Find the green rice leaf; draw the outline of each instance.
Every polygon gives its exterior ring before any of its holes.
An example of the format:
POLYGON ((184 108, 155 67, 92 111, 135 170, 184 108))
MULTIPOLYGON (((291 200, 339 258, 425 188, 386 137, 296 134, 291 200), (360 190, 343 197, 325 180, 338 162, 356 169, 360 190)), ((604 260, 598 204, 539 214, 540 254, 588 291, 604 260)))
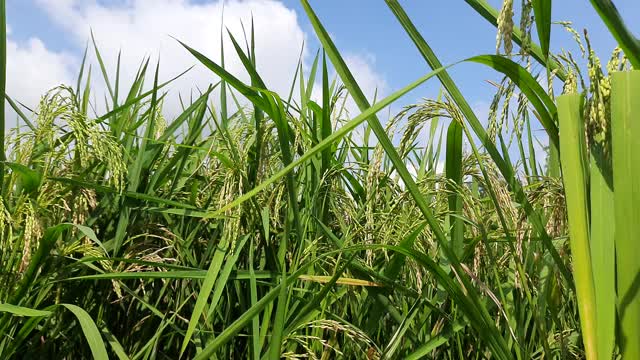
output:
MULTIPOLYGON (((523 208, 529 221, 535 230, 541 237, 546 249, 550 253, 563 276, 567 281, 571 281, 571 275, 546 231, 542 218, 529 201, 519 180, 516 176, 514 169, 503 157, 498 150, 495 144, 491 141, 482 124, 465 98, 453 80, 446 71, 442 71, 438 76, 443 85, 463 114, 467 122, 484 146, 508 184, 516 199, 523 208)), ((531 81, 531 75, 509 60, 503 61, 492 55, 485 55, 466 60, 491 64, 495 62, 496 67, 516 78, 514 81, 525 84, 537 105, 542 111, 546 104, 551 109, 555 109, 555 105, 550 100, 540 85, 531 81), (534 99, 540 96, 546 97, 544 101, 534 99), (517 78, 522 73, 523 79, 517 78)), ((385 0, 387 4, 394 14, 425 60, 432 69, 440 68, 442 65, 435 53, 417 29, 407 14, 397 0, 385 0)), ((557 130, 553 130, 556 124, 547 124, 551 127, 547 130, 551 138, 557 138, 557 130)))
POLYGON ((598 13, 603 21, 622 49, 634 68, 635 70, 640 70, 640 39, 636 38, 625 24, 621 16, 613 2, 610 0, 591 0, 592 5, 598 13))
POLYGON ((5 164, 13 171, 19 175, 21 185, 24 190, 28 195, 36 191, 39 187, 42 181, 42 175, 40 172, 31 169, 24 165, 16 163, 10 162, 0 162, 0 163, 5 164))
POLYGON ((6 10, 6 0, 0 0, 0 201, 4 201, 4 177, 5 173, 4 162, 6 161, 5 146, 5 104, 6 84, 7 50, 7 33, 6 10))
POLYGON ((0 312, 9 313, 16 316, 33 317, 43 317, 51 315, 52 313, 51 311, 47 311, 34 309, 5 303, 0 303, 0 312))
POLYGON ((462 256, 464 249, 464 223, 462 219, 462 199, 457 187, 462 186, 463 177, 462 170, 463 131, 462 126, 457 119, 453 119, 450 124, 447 133, 446 159, 445 166, 445 174, 450 183, 447 183, 449 212, 449 225, 451 228, 451 247, 458 257, 462 256))
MULTIPOLYGON (((550 70, 555 72, 555 76, 562 81, 566 81, 566 74, 564 70, 556 60, 548 57, 538 44, 537 44, 528 39, 529 50, 533 58, 546 68, 547 66, 550 70)), ((465 0, 465 2, 479 14, 495 27, 497 27, 497 20, 500 12, 485 0, 465 0)), ((514 25, 513 32, 513 41, 522 47, 523 41, 527 35, 522 33, 522 29, 514 25)))
POLYGON ((640 358, 640 344, 637 340, 640 333, 640 294, 638 285, 640 280, 640 261, 638 261, 638 239, 640 219, 640 162, 638 158, 638 150, 640 146, 640 123, 637 118, 640 113, 640 70, 624 72, 616 72, 612 74, 611 102, 611 120, 614 199, 615 213, 615 236, 617 279, 617 311, 619 322, 618 332, 619 336, 618 341, 623 359, 631 359, 640 358))
POLYGON ((587 174, 586 143, 584 137, 584 132, 582 116, 582 96, 577 94, 559 96, 558 101, 560 128, 562 132, 561 143, 561 162, 568 215, 570 243, 573 263, 573 273, 579 310, 580 322, 586 354, 588 359, 596 359, 598 354, 597 345, 596 300, 593 279, 589 233, 589 222, 587 188, 588 181, 587 174))
MULTIPOLYGON (((455 254, 446 242, 446 237, 422 193, 416 184, 412 176, 376 116, 372 115, 368 119, 368 123, 374 132, 384 150, 434 234, 434 238, 456 271, 462 284, 469 292, 467 298, 471 298, 471 303, 462 304, 460 308, 469 316, 481 335, 487 342, 498 358, 509 358, 507 344, 499 333, 494 322, 490 318, 485 307, 478 302, 478 296, 474 288, 463 271, 455 254)), ((345 85, 349 90, 355 101, 363 113, 371 108, 367 100, 328 34, 306 0, 301 0, 302 4, 324 48, 345 85)), ((447 280, 443 278, 438 278, 438 282, 447 280)), ((455 297, 455 301, 461 301, 462 298, 455 297)))
POLYGON ((590 227, 591 253, 597 308, 597 327, 598 349, 600 359, 608 359, 612 357, 615 343, 616 308, 615 263, 615 219, 614 193, 606 174, 611 172, 610 154, 609 161, 605 160, 605 155, 597 151, 594 145, 591 149, 590 179, 591 221, 590 227))
POLYGON ((559 142, 558 137, 558 130, 554 120, 557 115, 557 110, 553 101, 539 83, 525 68, 508 58, 496 55, 483 55, 470 58, 468 61, 475 62, 486 65, 507 76, 513 81, 523 94, 525 94, 540 117, 540 121, 546 131, 551 143, 558 146, 559 142))
POLYGON ((548 59, 551 30, 551 26, 552 0, 532 0, 532 2, 537 31, 544 59, 548 59))
POLYGON ((99 360, 108 360, 109 358, 105 346, 98 329, 93 320, 87 312, 78 306, 70 304, 61 304, 61 306, 65 307, 75 315, 78 320, 92 353, 94 359, 99 360))
POLYGON ((181 356, 183 355, 195 331, 208 300, 221 268, 222 268, 224 259, 228 249, 228 244, 220 244, 216 249, 197 297, 195 305, 190 317, 187 330, 183 339, 180 352, 181 356))

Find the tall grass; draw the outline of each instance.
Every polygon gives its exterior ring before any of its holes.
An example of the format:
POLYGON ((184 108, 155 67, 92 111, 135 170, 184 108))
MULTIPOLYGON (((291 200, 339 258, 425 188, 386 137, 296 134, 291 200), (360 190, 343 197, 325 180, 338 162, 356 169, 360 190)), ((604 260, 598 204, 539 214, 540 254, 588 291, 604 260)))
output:
POLYGON ((9 150, 0 178, 0 358, 250 359, 357 359, 436 358, 440 359, 637 358, 638 327, 637 262, 633 257, 637 204, 634 118, 638 85, 633 41, 610 1, 591 1, 621 44, 604 69, 587 41, 583 66, 569 53, 553 54, 551 1, 525 2, 519 28, 513 21, 508 0, 500 12, 481 0, 466 2, 498 29, 502 54, 474 56, 465 61, 495 69, 501 76, 486 127, 472 109, 445 66, 397 0, 385 1, 426 62, 424 75, 384 99, 368 100, 311 5, 303 0, 302 5, 323 47, 307 70, 300 60, 289 94, 270 92, 258 71, 252 25, 242 43, 229 33, 233 48, 219 51, 239 57, 251 80, 246 83, 186 43, 181 45, 218 81, 184 103, 180 115, 166 120, 162 107, 172 80, 159 79, 159 66, 143 60, 130 88, 122 88, 119 59, 115 70, 105 67, 96 37, 87 49, 75 87, 60 86, 46 93, 33 113, 6 97, 22 122, 2 140, 9 150), (389 119, 381 119, 381 111, 424 82, 440 80, 443 95, 407 106, 389 119), (108 92, 105 113, 94 117, 90 112, 96 76, 86 64, 91 53, 97 60, 108 92), (535 148, 537 126, 542 127, 549 142, 545 162, 535 148), (344 106, 347 96, 352 98, 362 113, 350 117, 344 106), (546 90, 540 83, 563 81, 563 94, 555 99, 552 84, 546 90), (531 37, 535 21, 539 45, 531 37), (543 66, 539 76, 532 60, 543 66))
POLYGON ((6 19, 6 2, 3 0, 0 3, 0 41, 3 43, 0 43, 0 94, 2 94, 2 98, 0 102, 0 198, 4 197, 2 191, 4 188, 3 184, 4 178, 4 161, 6 160, 5 145, 6 130, 5 117, 5 103, 4 98, 6 83, 6 34, 7 30, 6 19))

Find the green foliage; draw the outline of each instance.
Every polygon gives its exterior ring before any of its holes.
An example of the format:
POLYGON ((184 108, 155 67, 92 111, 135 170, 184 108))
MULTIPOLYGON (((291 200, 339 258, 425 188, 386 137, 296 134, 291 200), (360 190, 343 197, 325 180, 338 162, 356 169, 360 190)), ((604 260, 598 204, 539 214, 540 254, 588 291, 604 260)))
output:
MULTIPOLYGON (((483 0, 465 0, 478 14, 497 27, 505 54, 476 56, 465 60, 494 69, 501 76, 488 120, 478 118, 447 70, 431 47, 397 0, 385 1, 431 70, 391 95, 374 101, 367 98, 308 0, 301 3, 322 46, 308 70, 300 59, 287 96, 269 91, 257 70, 253 23, 243 45, 229 32, 233 50, 251 79, 247 84, 218 64, 182 42, 183 48, 220 80, 183 103, 182 112, 173 119, 164 119, 165 88, 180 75, 164 83, 144 59, 129 89, 122 88, 119 53, 114 77, 103 62, 97 39, 91 34, 92 55, 86 50, 75 87, 60 86, 46 93, 33 113, 7 96, 7 101, 24 123, 0 139, 9 151, 0 168, 0 358, 41 358, 210 359, 298 359, 493 358, 498 359, 637 358, 638 304, 635 247, 638 169, 635 162, 638 73, 625 71, 638 60, 637 44, 610 1, 591 1, 620 44, 604 71, 587 40, 585 73, 570 54, 551 52, 551 1, 524 1, 520 27, 514 25, 513 0, 507 0, 499 12, 483 0), (387 120, 380 112, 418 86, 437 77, 443 87, 441 96, 408 106, 387 120), (91 116, 94 82, 86 57, 95 56, 108 92, 104 114, 91 116), (539 126, 548 140, 547 154, 535 153, 539 126), (553 79, 564 81, 564 95, 554 98, 553 79), (351 117, 344 105, 350 97, 361 111, 351 117), (531 71, 531 59, 546 68, 542 76, 531 71), (533 11, 540 47, 531 37, 533 11)), ((4 0, 0 0, 0 37, 5 41, 4 0)))
POLYGON ((640 296, 639 292, 640 266, 633 254, 636 249, 636 236, 639 223, 635 220, 640 218, 640 184, 636 179, 640 172, 637 152, 635 150, 640 145, 638 135, 640 130, 638 126, 637 115, 640 109, 637 99, 640 94, 640 70, 614 73, 611 78, 611 126, 612 160, 615 218, 616 283, 617 291, 617 314, 619 322, 619 337, 617 342, 625 359, 630 359, 640 356, 640 344, 634 340, 640 332, 640 296))

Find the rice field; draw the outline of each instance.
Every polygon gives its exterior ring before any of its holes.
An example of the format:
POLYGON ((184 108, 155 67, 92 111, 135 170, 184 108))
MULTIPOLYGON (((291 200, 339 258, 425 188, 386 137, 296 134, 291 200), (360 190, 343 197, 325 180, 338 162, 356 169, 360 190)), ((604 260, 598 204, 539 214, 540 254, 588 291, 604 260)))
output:
MULTIPOLYGON (((611 0, 584 1, 595 9, 619 45, 611 54, 595 54, 587 36, 567 24, 552 24, 551 0, 523 0, 520 14, 514 14, 513 0, 505 0, 498 10, 484 0, 464 1, 497 29, 497 52, 461 60, 493 69, 500 77, 487 120, 479 118, 447 71, 456 64, 443 64, 413 20, 397 0, 384 0, 432 72, 415 75, 415 81, 374 102, 368 100, 310 2, 300 1, 322 47, 309 70, 300 62, 289 94, 270 92, 257 70, 253 28, 224 51, 238 57, 251 77, 248 84, 186 43, 180 45, 219 82, 182 101, 182 113, 167 119, 162 107, 172 80, 159 78, 159 65, 144 61, 127 89, 118 72, 104 66, 98 43, 90 41, 87 51, 94 54, 102 67, 92 74, 83 60, 76 83, 63 85, 46 92, 32 111, 8 95, 0 107, 0 359, 640 359, 640 266, 637 241, 640 221, 640 159, 635 151, 640 145, 640 71, 640 42, 626 26, 611 0), (442 84, 441 96, 407 106, 386 119, 383 110, 426 81, 442 84), (549 52, 554 33, 570 31, 582 51, 578 54, 549 52), (106 109, 94 116, 93 91, 99 80, 107 83, 106 109), (536 150, 534 128, 543 128, 548 141, 543 158, 536 150), (6 128, 5 106, 21 118, 17 128, 6 128), (359 114, 346 111, 347 97, 358 106, 359 114)), ((6 42, 5 0, 0 0, 0 92, 5 94, 6 42)))

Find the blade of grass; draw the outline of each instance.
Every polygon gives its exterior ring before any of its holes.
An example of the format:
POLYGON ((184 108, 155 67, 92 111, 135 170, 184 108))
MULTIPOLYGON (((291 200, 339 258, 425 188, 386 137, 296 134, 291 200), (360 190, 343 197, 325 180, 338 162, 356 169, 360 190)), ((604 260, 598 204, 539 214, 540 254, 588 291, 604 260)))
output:
POLYGON ((45 317, 51 315, 52 313, 51 311, 47 311, 34 309, 26 307, 18 306, 12 304, 8 304, 4 303, 5 304, 0 304, 0 312, 9 313, 16 316, 29 317, 45 317))
POLYGON ((338 140, 342 138, 357 127, 371 116, 383 109, 404 95, 444 70, 444 68, 440 68, 420 78, 412 83, 383 99, 364 111, 359 115, 346 123, 339 129, 335 131, 328 137, 313 147, 277 172, 268 179, 257 185, 251 190, 215 211, 208 213, 204 218, 212 218, 219 217, 228 210, 245 202, 283 177, 298 166, 312 158, 317 154, 338 140))
POLYGON ((531 128, 530 122, 530 118, 527 113, 525 116, 527 136, 527 140, 529 156, 529 160, 531 172, 534 177, 538 177, 537 164, 534 145, 533 140, 533 134, 531 128))
POLYGON ((84 73, 88 51, 88 43, 86 44, 80 67, 80 69, 76 83, 76 90, 75 90, 77 101, 80 102, 80 91, 84 73))
MULTIPOLYGON (((370 289, 368 292, 368 298, 371 300, 375 299, 376 301, 370 309, 366 329, 369 333, 375 333, 380 325, 379 319, 383 317, 385 311, 390 311, 389 305, 379 301, 380 296, 389 295, 389 291, 385 289, 370 289)), ((401 271, 406 261, 406 257, 400 254, 393 254, 388 264, 383 271, 383 276, 392 281, 395 281, 401 273, 401 271)), ((425 221, 420 225, 401 241, 399 245, 403 247, 412 248, 416 240, 426 227, 427 223, 425 221)), ((327 228, 325 232, 329 233, 327 228)))
POLYGON ((537 80, 523 67, 510 59, 496 55, 483 55, 470 58, 468 61, 475 62, 486 65, 499 72, 509 77, 509 79, 515 83, 522 93, 526 95, 539 116, 539 120, 545 129, 549 138, 551 144, 558 146, 559 142, 558 137, 558 130, 555 121, 557 110, 554 102, 537 80))
POLYGON ((421 346, 413 352, 406 356, 406 360, 414 360, 421 359, 425 357, 431 352, 436 349, 440 346, 447 343, 450 339, 452 337, 465 328, 466 326, 460 322, 456 322, 446 329, 437 335, 428 340, 425 344, 421 346))
POLYGON ((42 181, 42 175, 41 173, 26 166, 18 163, 0 161, 0 164, 7 165, 13 172, 18 174, 20 181, 17 188, 28 194, 35 192, 40 186, 42 181))
POLYGON ((640 344, 637 340, 640 333, 640 261, 638 261, 638 239, 640 219, 640 162, 637 155, 640 148, 640 123, 637 118, 640 113, 640 70, 612 73, 611 114, 613 176, 615 212, 615 236, 617 279, 618 319, 619 319, 618 340, 623 360, 640 358, 640 344))
POLYGON ((214 353, 218 349, 227 343, 234 336, 244 328, 255 317, 259 316, 260 312, 277 298, 281 292, 281 288, 286 287, 293 283, 300 275, 303 275, 307 268, 316 262, 321 260, 330 254, 336 252, 328 252, 316 258, 301 266, 293 273, 286 278, 286 282, 282 282, 274 287, 258 301, 229 325, 215 338, 204 347, 202 351, 195 356, 193 360, 205 360, 210 358, 214 353))
MULTIPOLYGON (((16 291, 12 295, 8 303, 13 304, 19 304, 30 287, 33 286, 33 281, 38 271, 45 262, 51 251, 54 245, 64 230, 68 229, 71 226, 67 224, 60 224, 55 226, 47 228, 41 239, 36 253, 31 257, 30 262, 20 282, 16 291)), ((2 325, 0 325, 0 333, 2 333, 2 325)), ((1 320, 0 324, 4 324, 1 320)))
POLYGON ((188 204, 164 198, 131 191, 126 191, 119 193, 116 189, 106 186, 77 179, 51 177, 47 179, 50 180, 82 188, 92 189, 101 194, 120 195, 127 198, 134 199, 177 208, 189 210, 198 210, 195 206, 188 204))
POLYGON ((5 144, 5 107, 6 85, 6 60, 7 52, 6 54, 7 38, 6 9, 6 0, 0 0, 0 201, 4 201, 4 178, 5 174, 4 163, 6 161, 5 144))
POLYGON ((88 313, 83 309, 75 305, 69 304, 61 304, 61 306, 65 307, 75 315, 79 322, 92 353, 94 359, 99 360, 108 360, 109 358, 105 346, 98 329, 95 323, 88 313))
POLYGON ((35 131, 36 129, 32 122, 31 122, 20 108, 16 102, 7 95, 4 96, 11 107, 17 114, 22 121, 24 121, 31 131, 35 131))
POLYGON ((222 243, 217 246, 206 275, 196 299, 196 303, 190 317, 187 330, 183 339, 180 351, 180 356, 183 355, 195 331, 213 288, 221 268, 222 268, 224 259, 228 251, 229 243, 222 243))
MULTIPOLYGON (((172 271, 155 271, 133 272, 110 272, 102 274, 84 275, 65 279, 65 281, 80 280, 102 280, 125 279, 205 279, 207 275, 207 271, 203 270, 187 270, 183 271, 177 270, 172 271)), ((266 271, 254 271, 252 274, 244 270, 238 270, 229 272, 228 279, 237 280, 247 280, 256 279, 264 280, 268 279, 271 280, 275 278, 277 274, 266 271)), ((152 263, 144 265, 154 265, 152 263)))
POLYGON ((551 20, 552 0, 533 0, 532 3, 534 12, 534 16, 543 58, 548 62, 551 28, 551 20))
MULTIPOLYGON (((40 310, 8 304, 0 304, 0 312, 8 313, 15 316, 32 317, 47 317, 53 314, 52 310, 59 306, 63 306, 73 313, 77 318, 89 346, 94 359, 105 360, 109 359, 102 339, 99 330, 90 316, 85 310, 75 305, 69 304, 64 304, 49 306, 44 310, 40 310)), ((33 324, 37 324, 38 319, 34 319, 33 324)), ((19 333, 17 337, 21 337, 19 333)))
POLYGON ((610 180, 611 172, 610 156, 605 156, 602 152, 597 150, 595 144, 591 148, 590 179, 590 207, 591 211, 590 238, 591 251, 597 310, 597 327, 598 349, 600 359, 608 359, 612 358, 615 344, 616 318, 615 253, 615 238, 611 235, 615 234, 615 211, 613 190, 607 178, 607 172, 610 180))
MULTIPOLYGON (((529 42, 530 52, 534 59, 546 68, 548 68, 552 71, 556 71, 556 76, 562 81, 566 81, 566 74, 561 66, 555 59, 546 57, 540 46, 530 41, 529 42)), ((465 2, 490 23, 497 28, 497 20, 499 15, 499 11, 493 7, 485 0, 465 0, 465 2)), ((513 41, 521 46, 525 35, 522 34, 522 30, 518 27, 514 25, 513 30, 513 41)))
POLYGON ((229 73, 223 68, 215 63, 199 52, 180 41, 180 40, 175 39, 198 60, 206 67, 213 71, 231 86, 240 92, 244 96, 254 104, 261 105, 262 108, 266 105, 264 101, 256 90, 246 85, 234 76, 229 73))
MULTIPOLYGON (((249 271, 250 303, 252 308, 257 302, 257 284, 254 267, 254 237, 251 238, 249 253, 249 271)), ((260 334, 260 318, 257 316, 252 319, 251 326, 251 355, 253 360, 257 360, 260 359, 261 345, 259 334, 260 334)))
POLYGON ((635 70, 640 70, 640 39, 636 38, 625 24, 620 14, 614 4, 611 0, 591 0, 591 4, 598 13, 603 21, 622 49, 635 70))
POLYGON ((115 109, 118 105, 119 90, 120 84, 120 80, 121 58, 121 50, 118 51, 118 52, 116 64, 115 87, 114 92, 113 102, 113 106, 115 109))
MULTIPOLYGON (((300 324, 307 320, 308 316, 318 307, 337 283, 343 273, 351 263, 355 255, 355 253, 337 269, 332 276, 327 278, 324 285, 319 291, 315 292, 313 298, 305 304, 303 308, 298 311, 289 322, 286 326, 285 334, 289 333, 300 324)), ((302 279, 306 276, 303 275, 298 278, 302 279)))
POLYGON ((103 60, 97 45, 94 34, 92 29, 90 33, 91 38, 94 48, 95 54, 102 72, 103 78, 107 87, 110 96, 114 104, 117 103, 113 89, 110 82, 106 67, 103 60))
MULTIPOLYGON (((127 178, 128 183, 127 190, 129 191, 136 192, 140 184, 142 174, 149 140, 153 138, 155 126, 155 119, 157 115, 156 109, 158 97, 157 89, 158 87, 159 59, 156 67, 153 86, 154 90, 151 96, 150 111, 146 123, 145 135, 140 144, 137 155, 134 162, 131 166, 127 178)), ((120 213, 114 240, 113 255, 118 256, 125 237, 129 221, 131 210, 124 206, 120 213)))
MULTIPOLYGON (((216 351, 227 343, 245 327, 269 305, 278 297, 282 287, 287 287, 291 285, 313 265, 324 260, 328 257, 340 254, 346 254, 353 252, 362 251, 368 249, 385 249, 399 253, 403 255, 419 261, 439 268, 439 266, 426 256, 412 250, 386 245, 357 245, 323 253, 305 263, 300 265, 296 270, 287 276, 286 282, 280 283, 274 287, 257 302, 230 324, 214 339, 205 346, 202 351, 195 356, 193 360, 202 360, 209 359, 216 351)), ((460 292, 455 292, 458 288, 453 285, 453 281, 447 275, 443 275, 449 279, 447 288, 462 296, 460 292)), ((443 276, 442 268, 438 273, 443 276)))
POLYGON ((382 355, 381 359, 393 359, 393 355, 397 350, 403 340, 406 333, 413 322, 415 318, 423 309, 422 307, 423 305, 422 299, 417 299, 414 303, 409 312, 397 329, 393 335, 391 339, 385 348, 382 355))
POLYGON ((559 117, 560 127, 562 131, 561 144, 561 163, 568 215, 570 243, 573 265, 573 275, 575 283, 583 341, 587 359, 597 359, 598 354, 597 345, 597 333, 595 293, 593 280, 589 234, 589 221, 587 193, 587 172, 586 147, 582 117, 582 97, 577 94, 569 94, 558 97, 559 117))
MULTIPOLYGON (((503 159, 494 143, 490 139, 483 126, 453 80, 445 70, 439 74, 439 78, 443 85, 460 109, 469 124, 488 152, 514 193, 516 199, 523 207, 531 224, 541 237, 546 248, 550 253, 563 276, 572 285, 572 278, 569 271, 554 246, 544 227, 544 223, 527 198, 520 183, 516 177, 512 167, 503 159)), ((386 0, 387 4, 412 40, 423 57, 431 68, 441 68, 441 63, 431 48, 417 29, 397 0, 386 0)), ((532 83, 530 74, 526 75, 517 64, 513 65, 509 61, 495 60, 504 72, 509 72, 516 82, 525 84, 528 92, 538 106, 556 108, 550 99, 540 99, 544 90, 540 86, 532 83), (516 78, 522 74, 527 80, 516 78)), ((545 126, 551 139, 557 139, 558 132, 553 122, 546 124, 549 128, 545 126)), ((475 59, 486 64, 491 64, 496 57, 488 56, 481 56, 475 59)))
MULTIPOLYGON (((255 68, 255 53, 251 53, 247 56, 236 42, 233 36, 229 33, 237 54, 251 77, 252 85, 265 90, 259 90, 268 106, 264 107, 260 103, 254 104, 255 110, 265 111, 275 123, 278 137, 283 164, 286 166, 292 163, 293 159, 291 148, 290 130, 285 112, 285 106, 277 94, 267 91, 264 83, 255 68)), ((284 328, 284 317, 287 309, 286 288, 282 287, 276 309, 276 318, 272 332, 269 356, 273 359, 279 359, 281 355, 281 346, 284 328)), ((296 182, 291 172, 286 174, 286 185, 288 196, 289 209, 292 214, 297 240, 300 244, 304 238, 302 223, 299 213, 298 196, 296 182)), ((262 139, 262 118, 255 117, 256 137, 262 139)), ((281 282, 286 283, 287 270, 283 257, 280 266, 282 271, 281 282)), ((286 249, 288 238, 286 230, 280 245, 282 249, 286 249)), ((255 148, 257 159, 260 159, 260 148, 255 148)), ((253 22, 252 24, 252 50, 253 48, 253 22)), ((257 146, 261 147, 261 140, 256 142, 257 146)))
POLYGON ((458 257, 462 256, 464 248, 464 223, 462 219, 462 199, 458 191, 457 187, 462 185, 462 150, 463 144, 462 135, 463 137, 462 125, 458 123, 457 119, 453 119, 450 124, 447 133, 446 155, 445 168, 445 175, 449 181, 447 184, 448 191, 449 221, 451 241, 451 246, 453 250, 458 257))
POLYGON ((129 356, 127 356, 126 352, 122 345, 115 337, 106 327, 102 327, 100 330, 103 336, 107 341, 111 347, 113 351, 120 360, 130 360, 129 356))
POLYGON ((238 242, 233 252, 226 261, 223 269, 215 284, 209 305, 209 310, 207 315, 210 319, 218 304, 224 290, 227 285, 229 280, 232 279, 231 275, 241 253, 250 235, 244 235, 238 242))
MULTIPOLYGON (((220 110, 221 122, 222 126, 227 127, 229 118, 228 119, 227 102, 227 94, 226 81, 221 79, 220 98, 220 110)), ((224 40, 224 7, 225 3, 223 1, 222 6, 221 14, 220 37, 220 45, 221 67, 225 70, 225 63, 224 40)))
MULTIPOLYGON (((386 153, 424 217, 429 224, 436 240, 455 270, 464 287, 469 291, 468 298, 472 300, 468 303, 462 304, 461 309, 472 319, 480 334, 494 352, 498 358, 509 358, 506 342, 495 326, 485 307, 478 302, 478 295, 466 275, 463 271, 456 256, 447 243, 445 235, 428 204, 399 155, 377 117, 373 115, 368 118, 368 122, 386 153)), ((306 0, 301 0, 302 4, 315 30, 317 35, 334 66, 361 111, 365 111, 371 108, 368 101, 324 28, 306 0)))

